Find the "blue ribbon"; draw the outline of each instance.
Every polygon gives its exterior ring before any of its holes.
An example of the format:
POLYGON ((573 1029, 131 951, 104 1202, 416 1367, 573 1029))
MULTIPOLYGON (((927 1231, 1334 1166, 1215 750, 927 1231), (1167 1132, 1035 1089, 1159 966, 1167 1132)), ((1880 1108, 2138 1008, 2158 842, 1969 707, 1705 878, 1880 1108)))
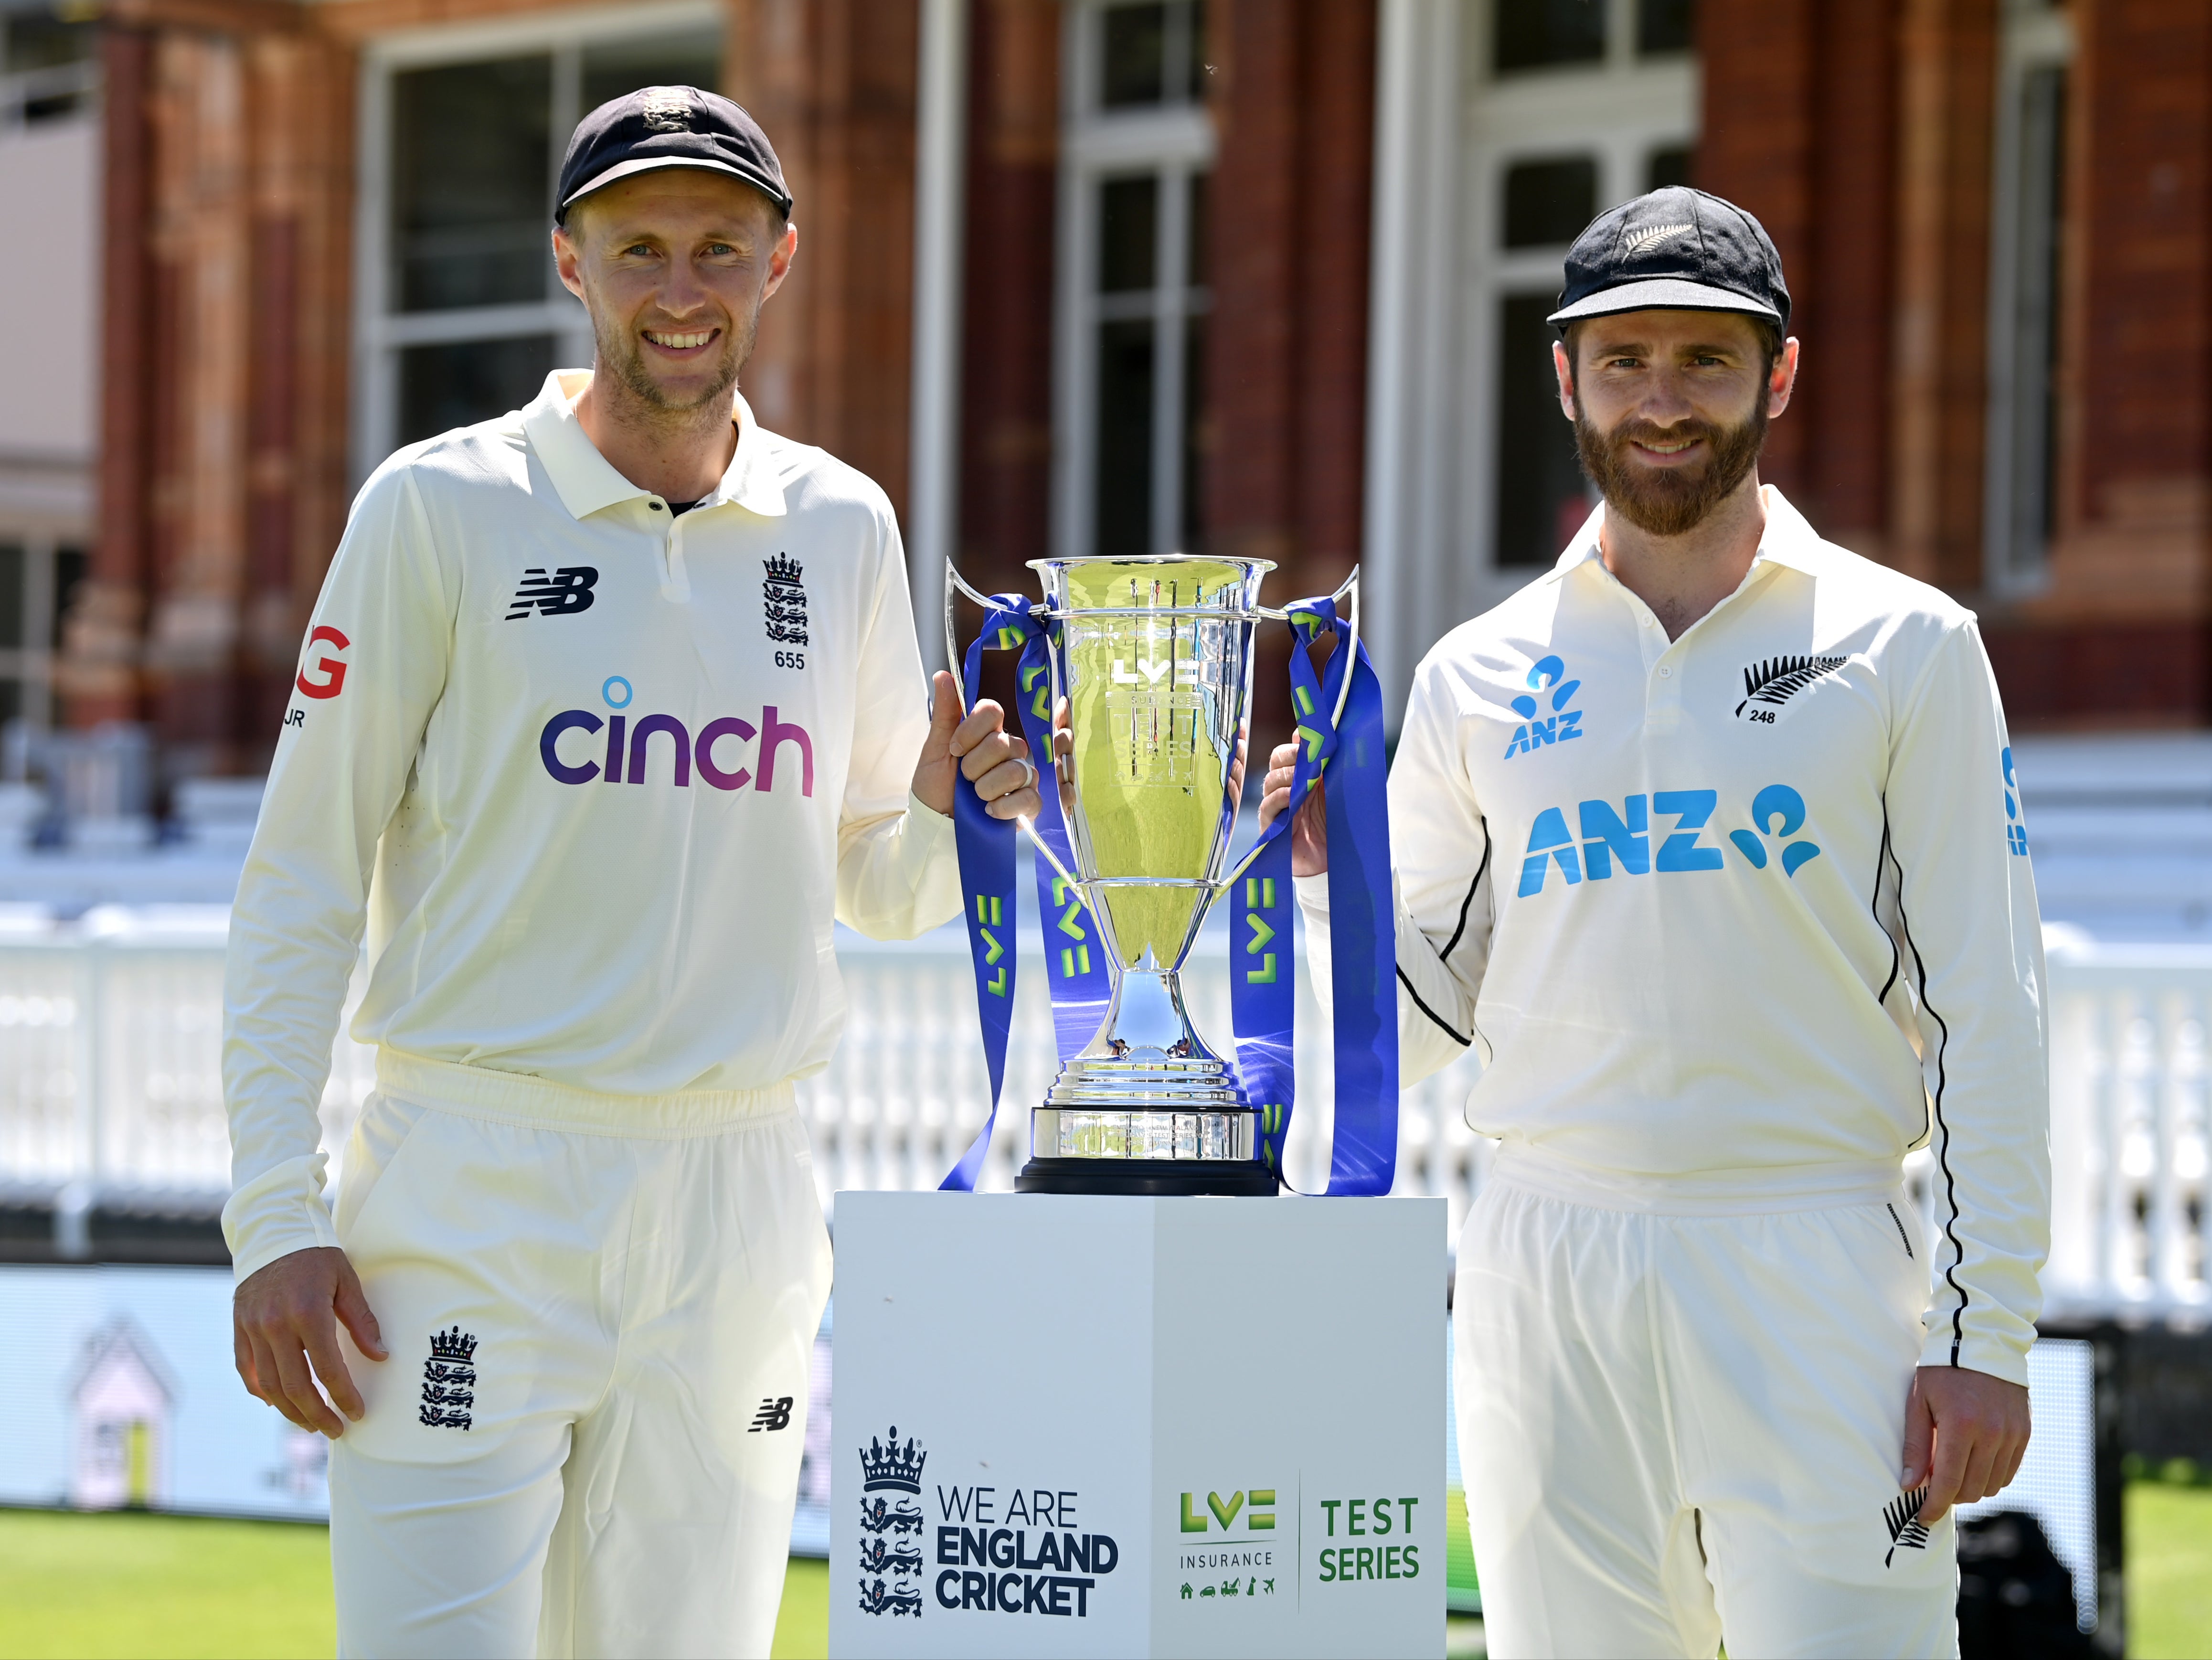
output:
POLYGON ((1395 914, 1391 885, 1382 697, 1371 662, 1328 599, 1291 605, 1291 678, 1298 745, 1290 806, 1269 824, 1232 896, 1231 997, 1240 1073, 1261 1122, 1262 1155, 1278 1173, 1295 1104, 1295 1012, 1291 826, 1311 788, 1326 773, 1334 787, 1326 791, 1336 1105, 1328 1196, 1365 1196, 1389 1193, 1395 1177, 1398 1107, 1395 914), (1322 677, 1313 672, 1310 649, 1326 633, 1337 642, 1322 677), (1340 727, 1333 718, 1347 673, 1352 678, 1340 727))
MULTIPOLYGON (((990 815, 969 780, 956 770, 956 844, 977 991, 979 1017, 991 1084, 991 1108, 985 1124, 942 1183, 939 1190, 972 1191, 995 1128, 1016 985, 1015 931, 1019 910, 1015 873, 1017 825, 990 815)), ((1075 865, 1055 781, 1048 635, 1025 595, 994 595, 984 626, 964 657, 963 688, 971 710, 979 690, 983 651, 1018 648, 1017 714, 1038 772, 1041 806, 1032 830, 1065 870, 1075 865)), ((1041 857, 1034 864, 1059 1059, 1065 1065, 1096 1036, 1104 1018, 1112 984, 1102 939, 1080 895, 1041 857)))
MULTIPOLYGON (((1381 691, 1373 667, 1328 599, 1293 605, 1291 675, 1300 745, 1291 806, 1268 826, 1232 898, 1232 1008, 1242 1081, 1261 1120, 1262 1158, 1278 1174, 1295 1101, 1295 967, 1289 829, 1298 806, 1328 768, 1339 786, 1327 792, 1337 1106, 1329 1196, 1387 1194, 1394 1181, 1397 1133, 1396 984, 1381 691), (1325 631, 1338 641, 1324 674, 1315 675, 1310 649, 1325 631), (1352 684, 1340 727, 1331 718, 1348 672, 1352 684)), ((972 1192, 995 1128, 1016 987, 1016 824, 990 816, 969 780, 956 774, 956 842, 991 1091, 989 1116, 939 1189, 972 1192)), ((1048 634, 1025 595, 998 594, 964 660, 963 687, 973 708, 985 649, 1019 649, 1018 715, 1041 774, 1042 806, 1033 830, 1065 868, 1073 869, 1071 845, 1049 767, 1054 752, 1048 634)), ((1099 931, 1079 895, 1041 858, 1036 870, 1058 1052, 1064 1065, 1097 1034, 1111 989, 1099 931)))

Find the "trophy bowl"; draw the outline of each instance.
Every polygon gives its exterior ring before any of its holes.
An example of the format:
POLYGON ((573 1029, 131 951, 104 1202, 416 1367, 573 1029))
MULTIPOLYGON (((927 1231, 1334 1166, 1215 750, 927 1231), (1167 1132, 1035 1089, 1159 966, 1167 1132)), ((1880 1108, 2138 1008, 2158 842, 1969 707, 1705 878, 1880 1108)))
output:
POLYGON ((1023 1192, 1273 1195, 1279 1182, 1261 1155, 1258 1120, 1234 1067, 1200 1037, 1185 1007, 1178 975, 1224 881, 1243 775, 1243 741, 1253 672, 1260 581, 1272 561, 1170 556, 1041 560, 1054 707, 1065 705, 1071 749, 1058 771, 1078 883, 1104 946, 1113 988, 1099 1031, 1064 1067, 1032 1118, 1032 1157, 1016 1182, 1023 1192))

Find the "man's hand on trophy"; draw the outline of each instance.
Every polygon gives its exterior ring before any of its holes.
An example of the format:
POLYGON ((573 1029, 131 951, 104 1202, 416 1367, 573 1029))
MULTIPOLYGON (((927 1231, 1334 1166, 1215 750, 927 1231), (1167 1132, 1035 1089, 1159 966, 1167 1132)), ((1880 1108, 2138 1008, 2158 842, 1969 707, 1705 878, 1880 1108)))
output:
MULTIPOLYGON (((1291 830, 1293 876, 1304 877, 1325 873, 1328 865, 1324 786, 1317 780, 1299 809, 1291 830)), ((1298 745, 1295 741, 1279 745, 1272 752, 1260 810, 1260 824, 1263 830, 1287 807, 1293 782, 1298 745)))
POLYGON ((1024 738, 1005 731, 1005 713, 994 701, 983 700, 963 720, 957 682, 951 672, 940 670, 934 675, 933 721, 916 766, 912 786, 915 797, 933 811, 949 817, 954 810, 955 769, 971 781, 992 817, 1007 820, 1036 814, 1042 804, 1037 791, 1038 773, 1024 738))

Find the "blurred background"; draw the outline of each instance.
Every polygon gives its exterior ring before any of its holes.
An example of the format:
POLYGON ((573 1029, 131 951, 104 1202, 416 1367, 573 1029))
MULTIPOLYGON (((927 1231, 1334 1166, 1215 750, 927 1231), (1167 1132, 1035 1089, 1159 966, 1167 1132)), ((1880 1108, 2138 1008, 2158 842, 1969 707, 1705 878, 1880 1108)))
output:
MULTIPOLYGON (((286 1652, 328 1644, 320 1456, 229 1379, 219 1208, 228 1182, 216 1051, 227 914, 312 605, 354 489, 393 447, 526 402, 549 368, 589 361, 589 328, 548 257, 550 182, 579 113, 634 87, 684 81, 738 97, 770 131, 795 192, 802 251, 744 384, 763 422, 871 472, 901 508, 926 655, 940 661, 944 560, 985 590, 1026 586, 1033 556, 1206 550, 1274 558, 1274 602, 1363 573, 1362 624, 1393 703, 1428 645, 1548 565, 1590 500, 1553 398, 1546 325, 1565 246, 1596 211, 1661 183, 1692 182, 1758 213, 1784 256, 1804 372, 1762 466, 1827 537, 1943 587, 1979 612, 2018 742, 2012 806, 2031 837, 2051 945, 2057 1220, 2037 1383, 2039 1462, 1974 1524, 1962 1602, 1970 1652, 2212 1653, 2212 1216, 2206 1207, 2212 924, 2212 6, 2193 0, 1 0, 0 516, 0 1645, 10 1652, 286 1652), (293 1586, 302 1625, 255 1626, 257 1595, 229 1584, 293 1586), (293 1517, 279 1529, 58 1510, 293 1517)), ((807 1090, 826 1207, 839 1187, 933 1185, 984 1114, 963 945, 955 934, 891 950, 842 939, 854 1016, 837 1063, 807 1090)), ((1456 1069, 1406 1098, 1400 1189, 1446 1195, 1455 1225, 1487 1167, 1456 1069)), ((988 1182, 1006 1186, 1052 1060, 1041 1005, 1022 1020, 988 1182)), ((1326 1164, 1328 1067, 1306 997, 1307 1095, 1291 1164, 1306 1186, 1326 1164)), ((324 1115, 337 1156, 374 1059, 341 1036, 324 1115)), ((827 1497, 827 1336, 796 1549, 827 1497)), ((819 1642, 820 1573, 801 1571, 791 1652, 819 1642)), ((1261 669, 1261 736, 1284 725, 1279 655, 1261 669)), ((1225 979, 1201 946, 1199 994, 1225 1034, 1225 979)), ((1480 1608, 1462 1554, 1453 1603, 1480 1608)))

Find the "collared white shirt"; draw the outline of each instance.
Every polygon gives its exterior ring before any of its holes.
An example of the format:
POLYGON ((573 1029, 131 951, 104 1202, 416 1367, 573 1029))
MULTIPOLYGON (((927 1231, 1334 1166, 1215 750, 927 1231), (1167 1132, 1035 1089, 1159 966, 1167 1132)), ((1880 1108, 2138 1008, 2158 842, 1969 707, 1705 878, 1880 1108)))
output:
POLYGON ((335 1243, 322 1201, 318 1114, 343 994, 367 927, 371 972, 354 1036, 430 1060, 521 1073, 610 1096, 763 1088, 822 1069, 835 1046, 845 1008, 832 944, 833 916, 876 937, 911 937, 959 910, 951 822, 911 800, 908 783, 927 727, 927 696, 894 512, 876 484, 822 452, 763 431, 740 398, 736 453, 716 489, 682 516, 610 465, 581 429, 573 407, 589 375, 556 372, 526 410, 400 450, 363 487, 317 605, 232 916, 223 1062, 236 1188, 224 1219, 240 1277, 290 1250, 335 1243))
MULTIPOLYGON (((1472 1128, 1498 1138, 1513 1180, 1626 1209, 1747 1213, 1838 1202, 1893 1191, 1907 1151, 1932 1145, 1939 1225, 1924 1357, 2023 1382, 2048 1234, 2047 1086, 2043 964, 2035 895, 1999 698, 1972 616, 1937 591, 1822 540, 1771 486, 1761 549, 1740 587, 1675 641, 1600 556, 1600 508, 1549 574, 1443 638, 1419 667, 1389 787, 1401 920, 1402 1077, 1410 1083, 1477 1045, 1486 1064, 1467 1106, 1472 1128)), ((1319 913, 1321 884, 1305 882, 1301 897, 1319 913)))

